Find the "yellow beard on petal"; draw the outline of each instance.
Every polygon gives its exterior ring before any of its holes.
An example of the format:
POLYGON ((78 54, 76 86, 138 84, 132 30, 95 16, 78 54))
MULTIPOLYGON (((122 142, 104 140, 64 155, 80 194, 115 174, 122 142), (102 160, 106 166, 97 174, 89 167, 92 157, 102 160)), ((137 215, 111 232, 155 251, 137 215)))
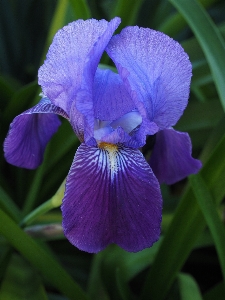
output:
POLYGON ((99 148, 106 151, 107 153, 110 165, 110 169, 112 174, 116 173, 118 168, 117 157, 117 153, 118 149, 117 145, 109 143, 104 142, 100 142, 98 145, 99 148))

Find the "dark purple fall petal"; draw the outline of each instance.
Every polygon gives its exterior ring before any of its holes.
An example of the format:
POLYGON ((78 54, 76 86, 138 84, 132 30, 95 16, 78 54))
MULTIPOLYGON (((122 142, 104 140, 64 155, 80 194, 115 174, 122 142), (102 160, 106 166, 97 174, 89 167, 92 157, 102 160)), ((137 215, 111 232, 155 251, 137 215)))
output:
POLYGON ((160 231, 162 201, 158 182, 139 150, 132 150, 128 148, 122 148, 116 149, 116 145, 112 145, 101 149, 87 146, 83 143, 77 151, 67 179, 65 195, 62 206, 63 222, 63 226, 65 235, 73 245, 82 250, 93 253, 101 250, 111 243, 116 243, 127 251, 136 252, 150 246, 159 239, 160 231))
POLYGON ((167 128, 176 124, 187 104, 189 93, 191 74, 191 64, 186 53, 178 43, 164 34, 147 28, 141 28, 137 27, 128 27, 122 30, 120 34, 112 37, 106 49, 107 53, 113 60, 124 83, 128 89, 137 92, 133 95, 136 103, 140 102, 144 103, 148 116, 149 120, 154 122, 162 129, 167 128))
MULTIPOLYGON (((80 20, 71 23, 57 32, 47 54, 47 59, 40 69, 38 74, 39 82, 45 95, 56 105, 64 109, 69 114, 72 102, 76 100, 76 95, 80 90, 84 90, 88 93, 92 94, 92 87, 94 79, 94 75, 103 52, 111 37, 120 22, 120 18, 115 18, 109 22, 102 20, 99 21, 92 19, 84 21, 80 20)), ((82 103, 77 103, 77 108, 84 116, 86 111, 85 102, 83 108, 82 103)), ((86 101, 92 102, 92 98, 86 97, 86 101)))
POLYGON ((66 118, 68 118, 67 114, 60 108, 52 104, 48 99, 44 98, 37 105, 21 114, 14 119, 10 126, 10 129, 4 143, 4 147, 5 157, 8 162, 16 166, 31 169, 38 167, 43 161, 44 151, 47 144, 60 125, 61 122, 55 114, 58 114, 66 118))
POLYGON ((160 183, 172 184, 190 175, 198 172, 202 165, 199 160, 195 159, 191 156, 192 148, 191 141, 187 133, 179 132, 172 129, 164 129, 166 130, 159 131, 156 135, 156 140, 151 156, 150 161, 150 165, 153 171, 160 183))

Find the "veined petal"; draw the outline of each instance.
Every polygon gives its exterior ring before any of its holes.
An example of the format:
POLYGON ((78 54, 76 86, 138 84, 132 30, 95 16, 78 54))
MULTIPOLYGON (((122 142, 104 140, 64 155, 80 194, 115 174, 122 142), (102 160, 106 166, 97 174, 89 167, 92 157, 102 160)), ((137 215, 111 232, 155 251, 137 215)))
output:
POLYGON ((160 183, 172 184, 190 175, 198 172, 202 165, 199 160, 195 159, 191 156, 192 148, 191 141, 187 133, 179 132, 172 129, 164 129, 166 130, 159 131, 156 135, 156 141, 153 149, 150 160, 150 165, 153 171, 160 183))
MULTIPOLYGON (((71 23, 57 32, 47 54, 47 59, 39 70, 38 77, 44 93, 54 104, 64 109, 69 115, 71 104, 76 98, 77 92, 81 89, 86 89, 87 91, 91 91, 95 72, 101 56, 114 31, 118 26, 120 22, 120 18, 115 18, 109 22, 102 20, 99 21, 92 19, 84 21, 80 20, 71 23)), ((80 102, 77 107, 82 114, 82 105, 80 102)))
POLYGON ((110 243, 116 243, 127 251, 136 252, 150 246, 159 239, 162 208, 162 201, 158 182, 139 150, 132 150, 128 148, 120 148, 115 145, 103 143, 98 148, 90 147, 83 144, 79 147, 76 154, 67 179, 65 195, 62 205, 63 225, 65 235, 73 245, 84 251, 91 252, 97 252, 103 249, 110 243))
POLYGON ((101 120, 114 121, 119 118, 135 109, 135 105, 131 97, 125 87, 119 75, 115 73, 110 70, 97 69, 95 76, 94 89, 94 117, 101 120))
POLYGON ((142 122, 142 118, 140 114, 136 111, 132 111, 125 114, 120 118, 114 121, 109 125, 114 128, 114 129, 120 126, 121 127, 125 130, 125 132, 129 133, 139 126, 142 122))
POLYGON ((67 114, 60 108, 54 105, 46 98, 43 98, 37 105, 21 114, 14 119, 10 126, 9 131, 4 143, 4 147, 5 157, 8 162, 16 166, 31 169, 38 167, 42 162, 45 148, 48 142, 52 136, 57 130, 61 122, 55 114, 58 114, 66 118, 68 118, 67 114))
POLYGON ((105 50, 113 60, 118 70, 120 75, 127 87, 131 90, 135 91, 134 98, 138 101, 143 102, 147 111, 149 120, 154 122, 162 129, 167 128, 176 124, 187 104, 189 93, 191 74, 191 64, 187 55, 179 44, 165 34, 147 28, 127 27, 121 31, 121 33, 113 37, 105 50))
POLYGON ((126 133, 123 128, 119 127, 112 132, 101 138, 101 141, 105 143, 113 144, 122 143, 122 144, 127 143, 131 140, 131 136, 126 133))
POLYGON ((104 126, 106 127, 100 128, 94 131, 94 137, 95 139, 100 141, 103 138, 108 135, 112 133, 113 132, 113 128, 109 126, 104 126))

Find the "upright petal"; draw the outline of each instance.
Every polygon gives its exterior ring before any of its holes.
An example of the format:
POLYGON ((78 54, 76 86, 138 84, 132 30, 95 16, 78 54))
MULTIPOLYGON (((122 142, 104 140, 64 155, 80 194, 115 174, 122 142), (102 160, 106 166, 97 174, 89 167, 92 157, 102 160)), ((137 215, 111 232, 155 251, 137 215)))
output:
POLYGON ((128 148, 121 148, 115 145, 103 143, 100 148, 90 147, 82 144, 77 151, 67 179, 65 195, 62 206, 64 232, 66 236, 72 244, 82 250, 89 252, 97 252, 103 249, 110 243, 116 243, 127 251, 136 252, 150 246, 159 239, 162 208, 162 201, 158 182, 139 150, 132 150, 128 148))
POLYGON ((172 184, 194 173, 194 174, 198 172, 202 165, 199 160, 195 159, 191 156, 192 148, 191 141, 187 133, 179 132, 172 129, 166 129, 161 131, 156 134, 156 140, 151 156, 150 161, 150 165, 153 171, 160 183, 172 184))
POLYGON ((136 108, 134 103, 131 97, 125 87, 119 75, 115 73, 110 70, 97 69, 95 76, 94 87, 94 95, 93 99, 94 103, 94 117, 101 120, 114 121, 127 113, 130 112, 136 108))
MULTIPOLYGON (((56 105, 64 109, 69 114, 71 103, 75 100, 77 92, 81 89, 85 89, 91 92, 95 72, 101 56, 113 33, 120 23, 120 18, 114 18, 112 21, 108 22, 104 20, 99 21, 92 19, 84 21, 80 20, 71 23, 57 32, 47 54, 47 58, 44 64, 39 70, 39 83, 42 87, 44 94, 56 105)), ((78 110, 82 111, 82 105, 78 110)))
MULTIPOLYGON (((122 141, 129 147, 135 148, 139 148, 143 146, 145 142, 147 134, 153 134, 158 131, 158 127, 155 123, 151 122, 146 118, 142 119, 142 109, 139 113, 139 107, 135 105, 133 100, 132 93, 129 93, 119 75, 114 73, 109 70, 104 70, 98 69, 96 73, 95 79, 94 90, 94 114, 95 118, 102 120, 112 121, 113 122, 109 125, 115 129, 120 126, 128 133, 131 133, 132 139, 126 140, 128 139, 122 141)), ((117 140, 116 143, 119 142, 122 142, 117 140)))
POLYGON ((191 74, 191 64, 187 55, 179 44, 171 38, 160 32, 145 28, 132 27, 128 27, 122 30, 120 34, 113 37, 105 50, 113 60, 118 70, 121 77, 126 85, 130 90, 135 92, 133 95, 137 101, 144 103, 149 119, 154 122, 162 129, 172 126, 176 123, 182 114, 187 104, 189 93, 191 74))
POLYGON ((46 98, 43 98, 37 105, 21 114, 14 119, 10 126, 10 129, 4 143, 4 147, 5 157, 8 162, 16 166, 31 169, 38 167, 42 162, 45 148, 48 142, 52 136, 57 130, 60 124, 58 117, 54 114, 58 114, 66 118, 68 118, 67 114, 60 108, 54 105, 46 98))

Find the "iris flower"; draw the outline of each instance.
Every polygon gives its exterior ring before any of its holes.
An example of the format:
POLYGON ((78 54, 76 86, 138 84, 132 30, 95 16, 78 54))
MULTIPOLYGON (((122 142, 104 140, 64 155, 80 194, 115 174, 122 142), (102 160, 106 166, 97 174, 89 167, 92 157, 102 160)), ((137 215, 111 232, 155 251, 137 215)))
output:
POLYGON ((170 184, 198 171, 201 166, 200 162, 191 156, 191 144, 188 134, 175 131, 172 127, 182 115, 188 101, 191 75, 191 64, 186 53, 178 43, 164 34, 150 29, 136 27, 127 27, 119 34, 112 36, 121 21, 116 17, 109 22, 102 20, 78 20, 64 27, 56 34, 47 54, 47 58, 39 70, 38 77, 39 83, 42 88, 42 98, 37 105, 16 117, 11 124, 9 132, 4 144, 5 157, 8 162, 17 166, 32 169, 41 164, 46 145, 60 124, 57 114, 67 119, 81 143, 76 153, 67 178, 64 197, 61 208, 63 217, 63 227, 65 235, 72 244, 82 250, 93 253, 104 249, 108 244, 115 243, 127 251, 136 252, 150 246, 159 239, 162 213, 162 199, 159 183, 165 182, 170 184), (147 136, 155 136, 156 139, 149 164, 139 149, 145 145, 147 136), (98 67, 100 59, 105 50, 116 66, 118 73, 98 67))

